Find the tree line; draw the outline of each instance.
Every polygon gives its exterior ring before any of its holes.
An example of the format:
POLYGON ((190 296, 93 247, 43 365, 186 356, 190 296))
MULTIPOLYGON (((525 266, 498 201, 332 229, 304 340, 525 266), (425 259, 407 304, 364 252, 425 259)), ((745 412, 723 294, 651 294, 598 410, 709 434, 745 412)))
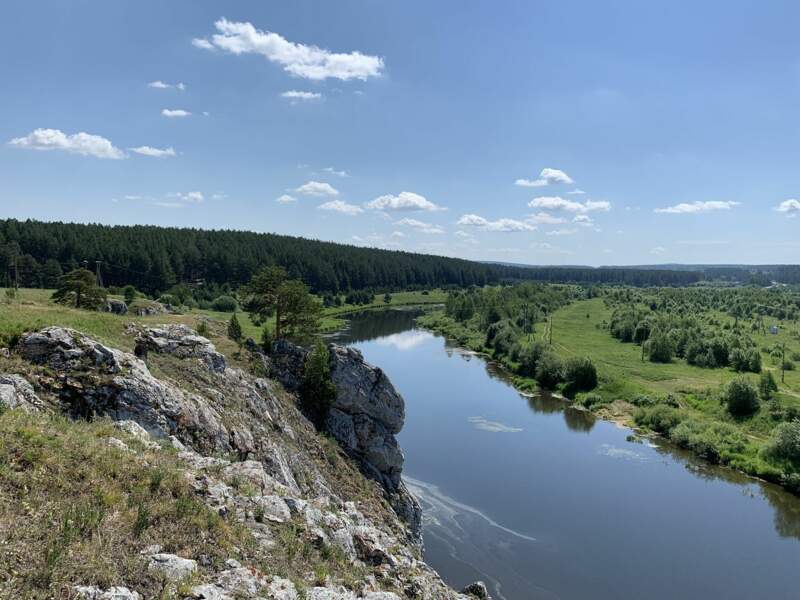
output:
POLYGON ((281 235, 227 230, 207 230, 150 226, 116 226, 6 219, 0 221, 0 285, 27 287, 53 287, 62 274, 81 267, 99 271, 105 286, 121 287, 129 284, 150 294, 163 292, 180 283, 238 287, 249 282, 255 273, 264 266, 282 266, 290 279, 301 279, 315 293, 335 293, 366 289, 380 290, 419 289, 434 287, 466 287, 526 280, 591 284, 623 284, 637 286, 685 286, 701 281, 702 273, 675 270, 575 267, 528 267, 480 262, 401 251, 382 250, 281 235))

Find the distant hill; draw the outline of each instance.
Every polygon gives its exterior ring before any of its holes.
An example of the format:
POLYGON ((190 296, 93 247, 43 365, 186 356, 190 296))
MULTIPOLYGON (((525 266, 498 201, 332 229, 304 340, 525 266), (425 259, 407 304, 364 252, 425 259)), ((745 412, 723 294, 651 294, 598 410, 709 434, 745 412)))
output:
MULTIPOLYGON (((367 248, 290 236, 226 230, 207 230, 150 226, 114 226, 8 219, 0 221, 0 286, 10 284, 18 274, 19 285, 30 287, 51 287, 64 271, 84 265, 93 270, 98 268, 105 285, 120 286, 130 284, 149 292, 164 291, 177 283, 228 285, 235 287, 248 281, 256 270, 266 265, 276 264, 285 267, 292 277, 301 278, 316 292, 335 292, 352 289, 414 289, 436 287, 482 285, 524 280, 589 284, 622 284, 638 286, 668 286, 689 285, 704 280, 713 266, 703 270, 654 267, 593 267, 534 266, 479 262, 407 252, 367 248)), ((778 276, 786 269, 800 281, 800 271, 795 267, 776 267, 778 276)))

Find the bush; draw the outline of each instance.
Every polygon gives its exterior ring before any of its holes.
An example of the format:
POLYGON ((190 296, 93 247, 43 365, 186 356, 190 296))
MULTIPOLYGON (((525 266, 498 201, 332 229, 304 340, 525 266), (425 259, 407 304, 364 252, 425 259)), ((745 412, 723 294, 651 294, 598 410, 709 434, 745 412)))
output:
POLYGON ((175 296, 171 294, 163 294, 158 298, 158 302, 165 305, 177 306, 181 306, 180 300, 175 296))
POLYGON ((772 397, 773 393, 778 391, 778 386, 771 371, 766 371, 761 374, 759 381, 759 394, 762 401, 769 401, 772 397))
POLYGON ((658 404, 650 408, 638 408, 634 413, 634 420, 636 424, 661 433, 668 433, 681 422, 682 418, 678 410, 662 404, 658 404))
POLYGON ((546 352, 539 361, 536 370, 535 377, 540 386, 545 389, 555 389, 558 384, 563 380, 563 365, 558 356, 551 352, 546 352))
POLYGON ((308 355, 306 359, 303 380, 300 390, 300 398, 305 412, 316 426, 321 429, 336 395, 336 391, 330 377, 330 357, 328 349, 322 341, 317 341, 315 347, 308 355))
POLYGON ((794 421, 780 424, 773 430, 770 441, 765 449, 765 455, 770 458, 777 460, 786 460, 800 466, 800 421, 794 421))
POLYGON ((212 310, 220 312, 235 312, 238 308, 238 304, 235 298, 229 295, 222 295, 213 300, 211 306, 212 310))
POLYGON ((795 365, 792 361, 788 360, 785 360, 782 365, 782 369, 786 371, 792 371, 795 369, 795 365))
POLYGON ((545 347, 541 342, 537 342, 531 345, 523 345, 518 348, 516 352, 517 356, 516 360, 519 364, 517 370, 520 375, 531 377, 535 376, 539 360, 546 351, 545 347))
POLYGON ((131 304, 136 298, 137 294, 135 287, 132 285, 126 285, 123 290, 123 295, 124 299, 127 304, 131 304))
POLYGON ((740 377, 731 381, 726 387, 723 394, 723 400, 726 404, 730 414, 738 417, 751 415, 758 411, 760 403, 758 391, 753 383, 747 377, 740 377))
POLYGON ((594 393, 589 393, 579 397, 578 402, 587 408, 591 408, 598 405, 608 403, 600 394, 594 393))
POLYGON ((675 426, 670 433, 670 439, 679 446, 690 450, 713 463, 728 462, 731 454, 740 454, 746 449, 746 440, 743 434, 734 426, 726 423, 710 423, 692 419, 688 419, 675 426))
POLYGON ((596 368, 591 360, 587 357, 581 358, 570 358, 566 363, 564 369, 564 378, 568 387, 575 391, 588 391, 594 389, 597 385, 598 381, 596 368))
POLYGON ((657 332, 646 342, 646 346, 649 356, 650 362, 669 363, 672 359, 674 350, 671 341, 667 335, 657 332))

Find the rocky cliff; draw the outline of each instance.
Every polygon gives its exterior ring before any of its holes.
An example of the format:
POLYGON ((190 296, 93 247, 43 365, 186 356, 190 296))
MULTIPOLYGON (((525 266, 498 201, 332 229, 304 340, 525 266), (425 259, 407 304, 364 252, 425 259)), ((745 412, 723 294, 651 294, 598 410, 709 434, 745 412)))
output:
MULTIPOLYGON (((453 591, 419 558, 420 508, 401 480, 403 455, 394 437, 404 423, 404 402, 383 373, 350 348, 331 347, 331 374, 338 393, 326 424, 347 456, 341 456, 297 410, 293 392, 300 383, 305 355, 301 347, 280 344, 268 364, 275 379, 255 377, 247 368, 233 367, 208 339, 181 325, 142 329, 131 327, 139 357, 110 347, 74 330, 52 327, 24 335, 12 353, 0 359, 0 404, 31 414, 65 414, 78 421, 111 422, 118 433, 104 437, 108 450, 137 468, 162 470, 173 460, 189 490, 212 516, 238 536, 235 545, 212 544, 213 559, 199 542, 178 536, 163 540, 125 539, 134 551, 110 545, 108 551, 122 553, 114 563, 132 560, 129 570, 97 575, 62 575, 62 597, 117 600, 157 597, 216 600, 258 598, 323 600, 481 597, 480 585, 470 589, 470 596, 453 591)), ((28 579, 15 567, 0 586, 0 597, 20 597, 28 579)), ((264 367, 264 356, 254 362, 264 367)))

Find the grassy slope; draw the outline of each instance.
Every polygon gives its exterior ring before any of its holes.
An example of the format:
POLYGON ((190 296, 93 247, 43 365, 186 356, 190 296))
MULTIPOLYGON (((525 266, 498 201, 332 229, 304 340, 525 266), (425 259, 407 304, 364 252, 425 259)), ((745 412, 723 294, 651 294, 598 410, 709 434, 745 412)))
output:
MULTIPOLYGON (((160 315, 140 317, 130 313, 121 317, 113 314, 77 310, 50 302, 51 290, 21 289, 16 300, 11 303, 0 302, 0 346, 4 335, 39 329, 55 324, 91 333, 103 342, 128 351, 132 351, 133 337, 124 334, 125 323, 135 322, 152 326, 164 323, 183 323, 196 328, 201 318, 211 319, 217 326, 212 326, 211 336, 222 352, 231 355, 235 350, 235 345, 225 337, 225 325, 231 317, 231 313, 196 309, 180 315, 160 315)), ((323 331, 331 331, 341 327, 347 314, 363 310, 384 308, 383 295, 375 296, 372 304, 359 306, 347 305, 324 310, 321 325, 323 331)), ((443 303, 446 297, 445 292, 434 290, 426 294, 419 292, 402 292, 394 294, 390 306, 394 306, 443 303)), ((238 313, 244 336, 260 341, 262 328, 254 324, 246 313, 238 313)), ((268 327, 273 328, 273 323, 269 322, 268 327)), ((0 299, 4 295, 0 289, 0 299)))

